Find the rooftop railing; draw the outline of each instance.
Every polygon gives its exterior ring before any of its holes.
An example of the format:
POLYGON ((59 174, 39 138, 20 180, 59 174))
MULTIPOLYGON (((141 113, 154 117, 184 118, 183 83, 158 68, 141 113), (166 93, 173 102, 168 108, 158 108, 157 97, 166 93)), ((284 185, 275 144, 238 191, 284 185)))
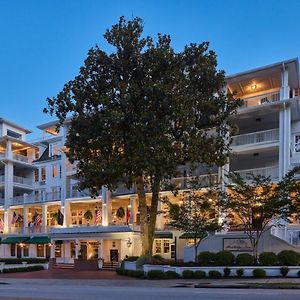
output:
POLYGON ((277 165, 275 166, 273 166, 261 168, 256 168, 244 170, 239 170, 234 172, 238 173, 244 180, 251 180, 252 176, 251 175, 257 176, 259 175, 267 177, 269 177, 273 180, 275 180, 275 181, 279 179, 279 169, 277 165))
POLYGON ((242 98, 243 103, 241 107, 242 108, 250 107, 254 106, 263 105, 269 103, 276 102, 280 101, 280 95, 279 91, 277 92, 266 93, 246 98, 242 98))

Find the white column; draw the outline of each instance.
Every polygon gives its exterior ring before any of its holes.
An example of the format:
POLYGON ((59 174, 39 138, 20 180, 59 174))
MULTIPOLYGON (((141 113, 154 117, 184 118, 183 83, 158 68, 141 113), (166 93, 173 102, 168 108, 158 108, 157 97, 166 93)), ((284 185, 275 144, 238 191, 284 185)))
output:
POLYGON ((49 206, 45 205, 42 205, 42 231, 45 232, 46 232, 47 226, 47 207, 49 206))
MULTIPOLYGON (((279 178, 281 179, 288 171, 290 167, 290 154, 291 132, 291 109, 289 105, 284 103, 283 109, 279 113, 279 178)), ((288 74, 288 70, 284 69, 282 73, 282 86, 280 92, 280 100, 282 101, 289 98, 288 74)))
POLYGON ((132 224, 136 223, 136 219, 137 205, 137 199, 136 201, 135 197, 130 197, 130 219, 129 223, 132 224))
POLYGON ((13 163, 9 162, 8 161, 5 165, 5 192, 4 190, 5 197, 4 204, 4 208, 8 209, 12 202, 13 194, 13 163))
POLYGON ((161 230, 165 229, 164 228, 163 219, 163 214, 162 209, 163 209, 162 205, 162 201, 159 200, 158 203, 157 214, 156 225, 156 229, 161 230))
POLYGON ((80 247, 80 242, 77 238, 75 241, 75 259, 79 259, 78 258, 80 247))
POLYGON ((102 226, 108 226, 109 222, 109 207, 110 203, 109 199, 110 197, 109 192, 107 188, 107 187, 102 186, 102 226))
POLYGON ((103 252, 102 254, 103 243, 103 239, 102 239, 98 241, 98 258, 102 258, 103 252))
POLYGON ((50 252, 50 258, 55 258, 55 241, 53 240, 51 240, 51 252, 50 250, 51 254, 50 252))
POLYGON ((4 233, 8 233, 9 229, 9 213, 8 209, 4 209, 4 233))
POLYGON ((23 208, 23 224, 24 232, 25 234, 28 226, 28 208, 29 207, 25 206, 23 208))

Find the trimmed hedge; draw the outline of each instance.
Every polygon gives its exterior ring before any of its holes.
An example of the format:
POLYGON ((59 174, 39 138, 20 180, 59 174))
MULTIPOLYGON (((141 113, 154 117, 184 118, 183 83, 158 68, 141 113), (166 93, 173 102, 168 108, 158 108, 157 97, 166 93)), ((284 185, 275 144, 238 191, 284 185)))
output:
POLYGON ((286 277, 288 274, 290 269, 287 267, 285 266, 280 268, 280 272, 283 277, 286 277))
POLYGON ((167 279, 174 279, 179 278, 179 276, 175 271, 169 270, 164 273, 164 278, 167 279))
POLYGON ((116 271, 116 272, 118 275, 122 275, 138 278, 143 278, 145 276, 144 271, 140 270, 129 270, 121 268, 117 268, 116 271))
POLYGON ((259 255, 259 261, 260 265, 267 266, 274 266, 278 264, 278 256, 273 252, 264 252, 259 255))
POLYGON ((164 272, 160 270, 150 270, 147 275, 149 279, 163 279, 164 277, 164 272))
POLYGON ((215 279, 217 278, 221 278, 222 276, 222 275, 219 271, 215 270, 210 270, 208 273, 209 278, 215 279))
POLYGON ((292 250, 282 250, 278 255, 278 260, 280 265, 287 266, 295 266, 299 265, 300 261, 300 255, 299 253, 292 250))
POLYGON ((263 269, 254 269, 252 273, 254 278, 265 278, 266 276, 266 271, 263 269))
POLYGON ((236 265, 239 266, 252 266, 254 263, 254 258, 251 254, 247 253, 240 253, 242 254, 238 254, 236 258, 236 265))
POLYGON ((242 268, 238 268, 240 269, 236 269, 236 274, 238 277, 242 277, 244 274, 244 269, 242 268))
POLYGON ((206 272, 201 270, 198 270, 194 271, 194 278, 199 279, 200 279, 206 278, 206 272))
POLYGON ((29 264, 36 264, 41 263, 41 264, 49 262, 46 260, 48 259, 30 258, 1 258, 0 261, 6 264, 22 264, 22 262, 27 262, 29 264))
POLYGON ((40 265, 36 265, 38 266, 32 266, 16 268, 4 269, 1 271, 4 273, 11 273, 22 272, 26 272, 37 271, 44 270, 44 267, 40 265))
POLYGON ((194 271, 190 270, 184 270, 182 273, 182 277, 185 279, 189 279, 194 278, 194 271))
POLYGON ((224 277, 229 277, 230 273, 231 273, 231 269, 226 267, 225 269, 224 267, 223 274, 224 272, 224 277))
POLYGON ((216 253, 215 253, 208 251, 203 251, 197 256, 197 260, 200 265, 203 266, 210 266, 215 265, 216 259, 216 253))
POLYGON ((230 266, 234 265, 235 261, 235 257, 234 254, 229 251, 221 251, 215 254, 215 265, 222 266, 230 266))
POLYGON ((134 262, 138 260, 139 256, 130 256, 126 258, 125 257, 124 261, 134 262))

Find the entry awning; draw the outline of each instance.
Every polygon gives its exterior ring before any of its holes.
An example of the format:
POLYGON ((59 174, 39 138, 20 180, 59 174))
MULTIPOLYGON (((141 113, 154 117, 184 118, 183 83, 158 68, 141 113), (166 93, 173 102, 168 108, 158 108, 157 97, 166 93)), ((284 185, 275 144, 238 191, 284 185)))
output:
POLYGON ((47 244, 51 242, 50 238, 47 236, 37 236, 33 237, 26 241, 27 244, 47 244))
POLYGON ((200 234, 200 233, 196 235, 191 233, 186 233, 182 234, 179 238, 180 239, 192 239, 197 238, 201 239, 207 236, 207 233, 204 233, 200 234))
POLYGON ((30 237, 21 236, 17 236, 19 237, 8 237, 2 240, 1 243, 2 244, 13 244, 22 243, 26 242, 29 238, 30 237))
POLYGON ((173 239, 173 235, 172 232, 162 231, 156 231, 154 235, 154 239, 173 239))

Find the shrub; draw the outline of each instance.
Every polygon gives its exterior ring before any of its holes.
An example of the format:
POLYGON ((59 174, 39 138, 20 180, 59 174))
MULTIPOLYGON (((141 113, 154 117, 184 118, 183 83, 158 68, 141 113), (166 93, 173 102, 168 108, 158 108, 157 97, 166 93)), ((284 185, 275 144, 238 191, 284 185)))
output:
POLYGON ((2 258, 1 257, 0 262, 4 262, 6 264, 22 264, 22 262, 27 262, 29 264, 40 264, 49 262, 46 260, 48 259, 32 258, 2 258))
POLYGON ((287 266, 295 266, 299 265, 300 257, 299 253, 292 250, 283 250, 278 254, 278 258, 280 265, 287 266))
POLYGON ((222 275, 219 271, 215 270, 210 270, 208 274, 209 276, 209 278, 213 278, 213 279, 217 278, 221 278, 222 276, 222 275))
POLYGON ((179 277, 179 276, 175 271, 169 270, 164 273, 166 279, 175 279, 179 277))
POLYGON ((184 270, 182 273, 182 277, 185 279, 189 279, 194 278, 194 271, 190 270, 184 270))
POLYGON ((224 271, 224 277, 229 277, 230 273, 231 273, 231 269, 229 268, 224 268, 223 273, 224 271))
POLYGON ((22 272, 26 272, 37 271, 44 270, 44 267, 40 265, 35 265, 37 266, 32 266, 16 268, 5 269, 4 268, 2 272, 5 273, 9 273, 22 272))
POLYGON ((286 277, 289 272, 289 268, 285 266, 284 266, 280 268, 280 272, 283 277, 286 277))
POLYGON ((122 268, 117 268, 116 271, 117 274, 120 275, 125 275, 125 270, 122 268))
POLYGON ((200 253, 197 258, 199 264, 203 266, 211 266, 215 265, 216 259, 216 253, 211 252, 207 251, 204 251, 200 253))
POLYGON ((254 264, 254 258, 251 254, 245 253, 240 253, 242 254, 238 254, 236 258, 236 265, 239 266, 250 266, 254 264))
POLYGON ((198 271, 194 271, 194 278, 198 279, 202 279, 206 277, 206 272, 201 270, 196 270, 198 271))
POLYGON ((151 262, 151 256, 145 255, 144 256, 140 256, 137 260, 136 263, 136 267, 139 268, 143 268, 141 267, 145 264, 150 264, 151 262))
POLYGON ((215 259, 216 265, 221 266, 230 266, 234 265, 235 258, 234 254, 229 251, 221 251, 215 254, 215 259))
POLYGON ((160 270, 150 270, 147 275, 149 279, 163 279, 164 277, 164 272, 160 270))
POLYGON ((258 269, 254 269, 252 273, 253 275, 253 277, 258 278, 265 278, 266 276, 266 271, 264 269, 260 269, 256 268, 258 269))
POLYGON ((273 266, 278 264, 278 259, 277 255, 273 252, 264 252, 259 255, 259 262, 261 265, 268 266, 273 266))
POLYGON ((138 260, 139 256, 130 256, 126 258, 125 257, 124 261, 134 262, 138 260))
POLYGON ((155 255, 153 256, 152 256, 151 260, 151 264, 163 264, 165 263, 165 259, 161 256, 159 255, 155 255))
POLYGON ((238 268, 240 269, 236 269, 236 274, 238 277, 242 277, 244 274, 244 269, 242 268, 238 268))
POLYGON ((300 269, 297 273, 297 276, 300 277, 300 269))

